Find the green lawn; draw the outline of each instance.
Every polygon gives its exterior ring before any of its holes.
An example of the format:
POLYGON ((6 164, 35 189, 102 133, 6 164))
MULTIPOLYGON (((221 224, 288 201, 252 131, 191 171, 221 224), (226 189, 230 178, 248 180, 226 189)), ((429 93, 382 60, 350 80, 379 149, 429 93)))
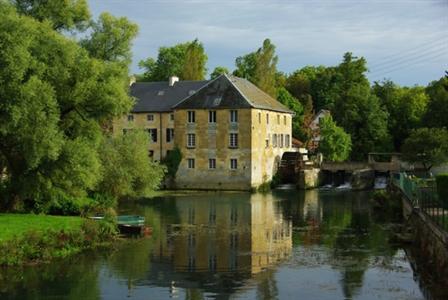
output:
POLYGON ((26 214, 0 214, 0 242, 8 240, 18 235, 18 237, 31 230, 42 232, 50 229, 57 230, 69 230, 75 228, 79 228, 82 222, 82 218, 78 217, 54 216, 26 214))

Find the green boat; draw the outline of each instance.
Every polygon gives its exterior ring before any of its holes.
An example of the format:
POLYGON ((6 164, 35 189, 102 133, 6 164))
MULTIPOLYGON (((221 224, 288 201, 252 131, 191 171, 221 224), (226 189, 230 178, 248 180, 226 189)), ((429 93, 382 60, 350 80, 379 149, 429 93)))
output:
POLYGON ((118 228, 122 234, 141 234, 145 224, 145 218, 141 216, 135 215, 120 215, 122 216, 117 216, 117 222, 118 228))

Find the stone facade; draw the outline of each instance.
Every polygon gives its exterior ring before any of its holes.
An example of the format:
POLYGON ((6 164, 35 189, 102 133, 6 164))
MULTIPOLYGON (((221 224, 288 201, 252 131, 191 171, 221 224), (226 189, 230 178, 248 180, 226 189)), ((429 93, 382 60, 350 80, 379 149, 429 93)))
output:
POLYGON ((291 114, 257 109, 227 109, 209 110, 199 109, 191 110, 178 108, 175 112, 175 143, 181 149, 183 158, 176 176, 176 188, 236 190, 249 190, 257 187, 264 182, 271 180, 279 165, 283 152, 292 151, 291 142, 291 114), (195 147, 188 147, 188 134, 195 136, 195 147), (231 134, 237 134, 237 146, 233 148, 230 144, 231 134), (209 123, 209 117, 210 111, 216 111, 216 123, 209 123), (238 122, 230 122, 231 111, 236 111, 238 116, 238 122), (188 123, 188 112, 194 112, 196 122, 188 123), (236 161, 236 165, 231 166, 232 160, 236 161), (194 166, 192 166, 189 160, 194 160, 194 166), (209 161, 215 159, 215 164, 209 161))
POLYGON ((114 122, 114 134, 121 134, 136 128, 146 130, 152 140, 148 146, 148 153, 156 161, 161 161, 176 145, 182 151, 182 159, 175 177, 174 187, 180 189, 251 190, 272 179, 278 168, 284 152, 298 150, 292 147, 292 112, 274 99, 260 90, 247 80, 228 75, 223 75, 209 82, 174 82, 134 83, 131 87, 131 94, 138 100, 131 113, 114 122))
POLYGON ((154 161, 159 161, 165 157, 168 151, 173 150, 174 146, 174 127, 174 116, 173 112, 144 112, 140 113, 131 113, 122 117, 122 118, 115 120, 113 127, 113 131, 115 135, 120 134, 125 134, 127 131, 135 129, 142 129, 146 131, 150 138, 150 142, 148 146, 148 155, 152 157, 154 161))

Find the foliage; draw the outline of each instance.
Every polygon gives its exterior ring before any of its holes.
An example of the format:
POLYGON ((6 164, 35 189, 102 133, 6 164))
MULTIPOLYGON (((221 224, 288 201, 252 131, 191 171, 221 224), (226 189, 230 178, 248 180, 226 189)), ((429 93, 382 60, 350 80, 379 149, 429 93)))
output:
POLYGON ((144 70, 143 79, 145 81, 166 81, 171 76, 179 76, 180 80, 193 80, 204 79, 206 72, 205 65, 208 59, 202 44, 197 40, 191 41, 193 42, 182 43, 169 47, 160 47, 159 50, 157 60, 151 57, 139 62, 139 67, 144 70))
POLYGON ((246 78, 271 96, 275 96, 276 94, 277 67, 278 58, 275 54, 275 45, 273 45, 269 39, 265 39, 261 48, 256 51, 237 58, 235 63, 237 68, 233 73, 234 75, 246 78))
POLYGON ((334 102, 335 108, 332 113, 336 122, 343 127, 345 131, 351 135, 352 141, 352 159, 357 160, 362 160, 366 158, 367 153, 388 150, 390 143, 390 137, 387 128, 387 122, 388 114, 381 106, 378 98, 370 92, 370 85, 364 73, 366 70, 366 59, 353 57, 351 53, 345 53, 343 62, 337 67, 333 86, 335 98, 334 102))
MULTIPOLYGON (((49 22, 42 23, 28 16, 18 14, 8 5, 0 2, 0 11, 0 99, 0 163, 8 175, 2 182, 8 198, 1 206, 11 209, 21 203, 28 202, 30 206, 42 211, 50 199, 55 198, 85 197, 89 191, 93 190, 100 179, 101 163, 98 153, 102 138, 102 125, 113 118, 121 115, 130 109, 132 101, 127 92, 127 66, 121 59, 130 45, 121 44, 118 51, 107 57, 91 57, 87 51, 72 39, 66 37, 54 30, 49 22), (107 61, 103 59, 115 59, 118 61, 107 61)), ((94 25, 91 45, 114 43, 114 36, 107 34, 100 39, 94 25)), ((127 38, 123 43, 131 43, 127 38)), ((88 43, 80 43, 87 47, 88 43)))
POLYGON ((438 192, 439 201, 442 202, 445 208, 448 208, 448 174, 440 174, 436 176, 437 194, 438 192))
POLYGON ((331 116, 326 116, 320 120, 320 125, 319 123, 321 139, 319 143, 319 150, 323 155, 326 160, 339 162, 347 160, 349 158, 352 144, 350 135, 348 134, 340 127, 334 122, 331 116))
POLYGON ((83 215, 92 208, 96 204, 93 200, 87 197, 83 197, 77 198, 66 197, 64 194, 59 197, 52 198, 46 213, 52 215, 75 216, 83 215))
POLYGON ((303 115, 304 111, 302 106, 300 102, 289 93, 286 89, 282 87, 277 90, 277 100, 284 105, 294 112, 295 114, 292 120, 292 135, 297 138, 303 140, 306 138, 305 131, 303 127, 303 115))
POLYGON ((223 74, 228 74, 230 73, 228 69, 225 67, 219 66, 217 67, 216 67, 210 75, 210 80, 212 80, 218 77, 223 74))
POLYGON ((206 64, 208 59, 206 54, 202 43, 201 43, 196 39, 189 44, 186 50, 185 55, 185 60, 182 67, 181 71, 180 76, 183 80, 204 80, 207 69, 206 68, 206 64))
POLYGON ((86 0, 69 0, 59 1, 37 0, 10 0, 15 6, 20 14, 27 15, 32 17, 39 21, 49 21, 52 27, 56 30, 69 30, 74 29, 83 30, 88 26, 90 19, 90 14, 86 0))
POLYGON ((102 13, 99 17, 98 21, 92 23, 90 36, 80 42, 83 47, 88 50, 91 56, 104 61, 123 62, 125 67, 127 67, 131 61, 131 42, 136 37, 138 30, 138 26, 132 23, 123 17, 117 18, 107 13, 102 13))
POLYGON ((403 156, 403 160, 411 162, 419 162, 423 163, 425 168, 428 170, 434 165, 438 165, 448 161, 448 130, 444 128, 418 128, 420 129, 413 130, 410 135, 405 141, 402 148, 403 156))
POLYGON ((429 127, 443 127, 448 128, 448 76, 446 76, 436 81, 431 82, 426 89, 426 92, 429 97, 428 109, 425 118, 425 125, 429 127))
POLYGON ((388 122, 388 129, 393 139, 395 150, 399 151, 405 138, 409 136, 411 130, 421 127, 423 116, 425 115, 428 102, 428 98, 425 92, 424 88, 416 86, 411 88, 399 86, 390 81, 385 81, 381 83, 375 82, 375 83, 372 89, 374 93, 380 100, 383 107, 385 108, 389 115, 388 122))
POLYGON ((52 228, 45 231, 38 231, 28 228, 28 230, 20 236, 14 237, 0 243, 0 252, 9 254, 0 256, 0 265, 5 266, 18 265, 26 263, 45 262, 57 258, 66 257, 87 249, 95 248, 103 244, 107 244, 116 234, 116 227, 114 223, 107 220, 99 221, 85 219, 80 222, 80 226, 66 230, 62 229, 60 230, 52 228))
POLYGON ((160 162, 166 166, 167 170, 167 175, 173 178, 174 178, 177 172, 179 166, 182 159, 182 154, 180 149, 176 146, 173 150, 168 153, 167 156, 160 162))
POLYGON ((143 196, 158 187, 164 175, 165 169, 157 163, 153 162, 148 155, 149 136, 142 130, 133 130, 125 135, 121 135, 114 137, 107 137, 103 142, 100 151, 100 156, 102 160, 102 177, 97 189, 100 193, 116 197, 129 196, 134 197, 143 196))

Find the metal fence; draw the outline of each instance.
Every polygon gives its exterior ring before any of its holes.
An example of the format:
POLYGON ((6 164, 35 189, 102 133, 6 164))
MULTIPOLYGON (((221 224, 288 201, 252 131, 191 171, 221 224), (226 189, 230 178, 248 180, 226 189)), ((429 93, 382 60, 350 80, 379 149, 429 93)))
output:
POLYGON ((391 181, 396 187, 400 188, 410 201, 413 207, 419 209, 426 214, 437 224, 444 229, 448 231, 448 198, 445 203, 443 199, 439 199, 437 192, 436 182, 434 178, 421 178, 402 172, 404 173, 398 173, 392 174, 391 181))

